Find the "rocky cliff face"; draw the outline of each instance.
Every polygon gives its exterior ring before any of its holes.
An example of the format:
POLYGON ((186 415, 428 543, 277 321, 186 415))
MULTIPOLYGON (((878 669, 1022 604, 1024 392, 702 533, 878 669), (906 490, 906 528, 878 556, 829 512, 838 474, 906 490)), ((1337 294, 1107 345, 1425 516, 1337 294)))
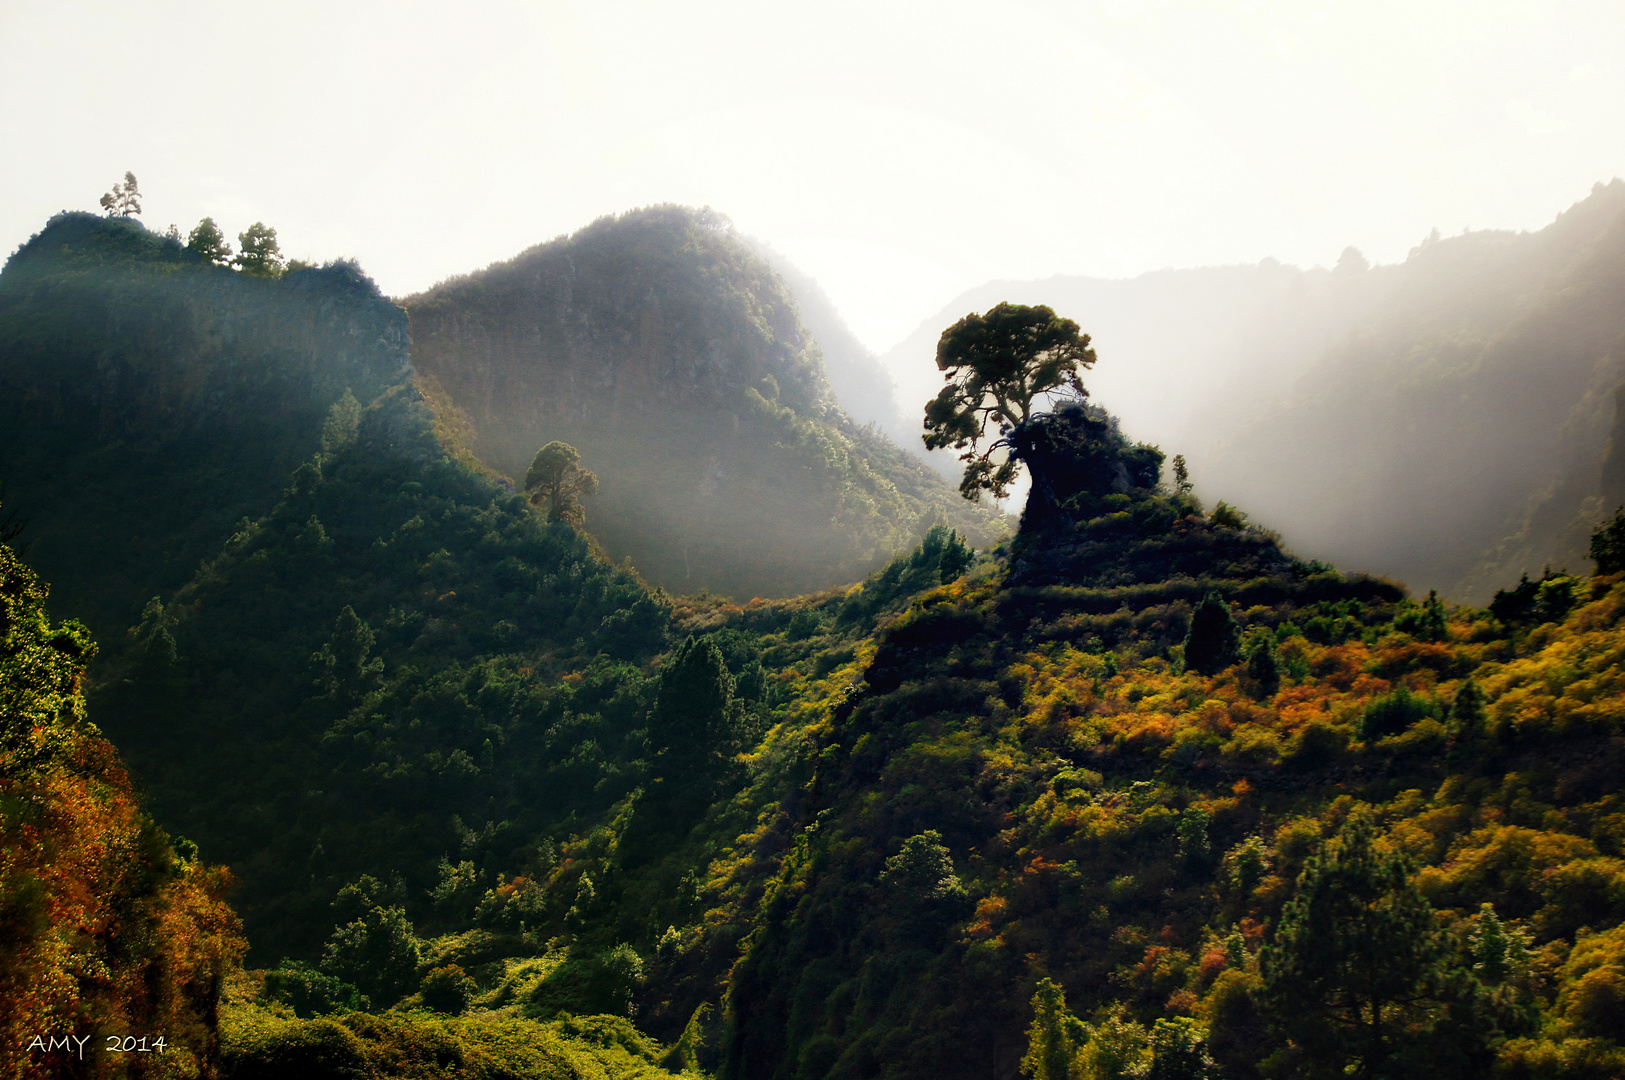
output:
POLYGON ((509 477, 522 477, 536 449, 555 438, 573 444, 600 480, 600 491, 586 506, 588 526, 615 556, 629 558, 651 580, 684 593, 704 588, 739 596, 792 594, 855 580, 943 519, 984 543, 999 528, 995 514, 964 504, 950 488, 881 436, 859 428, 835 405, 816 344, 802 326, 789 293, 772 269, 713 216, 676 207, 657 207, 602 220, 576 234, 403 301, 411 315, 413 361, 472 420, 474 452, 509 477))

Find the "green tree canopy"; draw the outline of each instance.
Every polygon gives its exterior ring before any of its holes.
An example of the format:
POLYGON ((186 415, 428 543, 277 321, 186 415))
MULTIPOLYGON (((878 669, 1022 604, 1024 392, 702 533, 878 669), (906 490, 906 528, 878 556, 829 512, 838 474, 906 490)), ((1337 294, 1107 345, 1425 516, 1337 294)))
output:
POLYGON ((1613 574, 1625 570, 1625 507, 1621 507, 1610 520, 1598 527, 1591 535, 1588 557, 1595 562, 1597 575, 1613 574))
POLYGON ((1368 813, 1353 813, 1325 849, 1306 863, 1272 941, 1260 953, 1263 995, 1279 1027, 1314 1065, 1313 1075, 1348 1075, 1369 1078, 1388 1074, 1389 1059, 1400 1050, 1404 1033, 1427 1022, 1442 973, 1443 944, 1430 907, 1412 882, 1409 863, 1400 852, 1380 852, 1375 845, 1375 827, 1368 813))
POLYGON ((1080 333, 1076 322, 1059 317, 1049 307, 1001 303, 983 315, 969 314, 941 335, 935 360, 947 383, 925 409, 925 445, 930 449, 949 447, 961 451, 960 458, 968 464, 959 489, 967 499, 976 499, 983 490, 1002 498, 1019 471, 1020 459, 1011 440, 1012 433, 1035 416, 1035 404, 1087 397, 1079 373, 1097 360, 1088 335, 1080 333), (989 424, 997 429, 997 437, 987 442, 989 424))
POLYGON ((188 249, 202 256, 210 262, 219 265, 228 265, 232 260, 232 251, 223 234, 212 217, 205 217, 190 232, 186 245, 188 249))
POLYGON ((738 707, 734 697, 735 683, 716 644, 690 637, 674 651, 661 673, 656 703, 649 722, 649 739, 660 757, 659 774, 674 777, 715 776, 736 750, 738 707))
POLYGON ((254 277, 276 277, 281 273, 283 262, 275 229, 256 221, 238 236, 240 251, 233 261, 244 275, 254 277))
POLYGON ((567 521, 579 525, 584 522, 584 512, 578 500, 597 492, 598 482, 595 474, 581 467, 579 451, 562 441, 551 441, 538 451, 526 474, 524 488, 532 502, 539 505, 546 500, 548 521, 567 521))
POLYGON ((419 980, 417 972, 422 959, 423 949, 403 908, 374 906, 349 923, 336 928, 326 947, 321 966, 325 973, 356 987, 379 1005, 392 1004, 417 987, 419 980))
POLYGON ((1185 644, 1185 663, 1188 669, 1212 676, 1238 660, 1240 634, 1228 604, 1217 592, 1209 592, 1193 612, 1185 644))

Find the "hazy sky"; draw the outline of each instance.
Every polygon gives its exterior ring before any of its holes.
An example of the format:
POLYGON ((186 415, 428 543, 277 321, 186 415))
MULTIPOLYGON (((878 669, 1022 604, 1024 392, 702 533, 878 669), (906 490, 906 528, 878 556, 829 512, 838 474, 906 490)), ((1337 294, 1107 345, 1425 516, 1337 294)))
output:
POLYGON ((882 351, 969 285, 1067 272, 1122 277, 1161 267, 1258 261, 1329 265, 1351 243, 1377 262, 1397 261, 1432 228, 1535 228, 1625 168, 1625 3, 1420 0, 1327 2, 877 3, 622 3, 100 2, 0 0, 0 242, 10 251, 60 208, 89 208, 129 168, 140 178, 148 226, 191 225, 210 214, 233 236, 257 219, 277 227, 285 253, 311 260, 355 256, 389 294, 403 295, 630 207, 666 201, 713 206, 796 261, 824 285, 861 339, 882 351))

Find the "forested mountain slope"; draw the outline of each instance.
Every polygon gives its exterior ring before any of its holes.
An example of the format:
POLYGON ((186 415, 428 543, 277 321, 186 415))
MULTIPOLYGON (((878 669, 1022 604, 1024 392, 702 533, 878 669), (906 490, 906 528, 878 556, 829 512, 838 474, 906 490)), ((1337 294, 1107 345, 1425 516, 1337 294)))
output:
POLYGON ((82 688, 86 665, 97 649, 81 623, 53 623, 43 610, 48 588, 5 546, 0 544, 0 852, 0 1075, 11 1077, 124 1075, 133 1056, 163 1058, 163 1075, 194 1076, 218 1060, 218 1010, 224 979, 239 963, 244 948, 237 919, 223 898, 231 883, 229 873, 198 860, 196 846, 168 835, 141 812, 116 751, 87 718, 82 688))
POLYGON ((875 426, 904 449, 920 453, 920 422, 915 401, 900 402, 892 378, 875 354, 866 347, 849 328, 822 287, 780 253, 759 240, 747 239, 747 243, 776 271, 793 298, 800 321, 819 347, 830 388, 842 410, 858 424, 875 426))
POLYGON ((816 344, 801 324, 790 295, 771 267, 713 215, 667 206, 629 212, 402 301, 411 314, 414 362, 470 419, 474 453, 500 473, 521 478, 538 446, 558 438, 578 448, 601 485, 587 509, 589 526, 616 559, 627 556, 647 579, 683 593, 706 588, 737 597, 789 595, 856 580, 920 537, 933 520, 945 520, 981 543, 999 534, 997 515, 959 501, 950 486, 884 437, 856 425, 835 406, 816 344))
POLYGON ((250 279, 211 264, 131 220, 62 214, 9 258, 0 279, 0 477, 8 510, 28 525, 20 540, 53 587, 55 613, 86 619, 100 640, 116 652, 150 596, 180 586, 247 516, 258 516, 277 496, 294 466, 317 450, 330 407, 348 392, 363 404, 410 378, 405 319, 352 264, 296 272, 276 281, 250 279))
MULTIPOLYGON (((682 1070, 731 1080, 852 1078, 1411 1077, 1611 1078, 1625 1072, 1625 637, 1625 521, 1600 551, 1607 574, 1511 583, 1488 612, 1408 599, 1398 585, 1298 558, 1238 510, 1159 483, 1162 452, 1130 441, 1102 408, 1073 402, 1029 421, 1021 440, 1048 500, 991 553, 940 525, 862 582, 788 599, 675 597, 600 559, 575 525, 553 522, 454 453, 467 430, 431 411, 397 365, 400 315, 346 266, 256 281, 224 277, 129 223, 71 220, 45 274, 0 278, 13 354, 40 358, 22 385, 49 384, 51 341, 100 343, 60 350, 80 375, 14 409, 36 441, 99 457, 123 483, 147 476, 157 530, 203 551, 193 571, 153 571, 140 555, 61 547, 86 596, 154 591, 130 620, 90 688, 88 710, 130 767, 162 831, 143 822, 77 696, 91 647, 82 628, 51 624, 31 574, 5 563, 0 744, 9 861, 0 867, 0 1016, 70 1015, 31 994, 33 973, 78 992, 107 1024, 173 1023, 198 1063, 227 1077, 645 1077, 682 1070), (164 377, 163 347, 140 353, 121 328, 161 302, 165 278, 228 300, 180 309, 176 326, 236 324, 231 313, 310 293, 277 326, 341 327, 297 350, 270 331, 164 377), (240 496, 260 500, 227 530, 163 516, 174 486, 238 429, 212 423, 212 402, 246 398, 287 422, 240 429, 276 445, 240 496), (219 902, 217 864, 229 862, 249 952, 219 902), (129 393, 81 396, 95 371, 133 371, 129 393), (122 411, 171 408, 155 432, 122 411), (215 442, 167 441, 190 424, 215 442)), ((100 505, 40 499, 29 527, 61 533, 117 527, 100 505)), ((790 395, 823 400, 810 362, 784 369, 790 395)), ((644 220, 656 251, 698 221, 644 220)))

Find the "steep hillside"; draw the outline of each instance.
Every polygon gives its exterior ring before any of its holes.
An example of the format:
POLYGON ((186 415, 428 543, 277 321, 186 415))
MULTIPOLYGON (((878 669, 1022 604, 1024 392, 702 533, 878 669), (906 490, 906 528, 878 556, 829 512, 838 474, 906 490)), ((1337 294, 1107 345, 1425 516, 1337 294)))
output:
MULTIPOLYGON (((29 434, 18 441, 40 536, 132 532, 127 505, 64 497, 35 445, 56 445, 62 475, 145 484, 148 545, 187 544, 204 553, 189 571, 133 554, 61 545, 81 593, 114 612, 146 595, 81 700, 90 639, 80 626, 50 623, 37 581, 0 549, 0 827, 0 1016, 14 1024, 171 1025, 201 1068, 227 1076, 649 1077, 678 1070, 739 1080, 1407 1077, 1613 1078, 1625 1071, 1625 620, 1625 574, 1509 582, 1487 612, 1410 599, 1397 584, 1300 559, 1238 509, 1159 482, 1163 451, 1130 440, 1098 404, 1069 401, 1014 435, 1045 496, 991 553, 940 524, 860 583, 787 599, 674 597, 599 558, 573 524, 546 521, 467 449, 486 437, 426 378, 436 415, 399 362, 401 315, 348 266, 261 280, 222 276, 132 223, 68 219, 26 272, 0 274, 13 386, 45 388, 11 410, 29 434), (248 507, 228 532, 183 517, 188 478, 248 507), (159 827, 146 823, 86 712, 116 744, 159 827), (247 326, 254 335, 217 334, 166 368, 169 346, 200 326, 247 326), (249 953, 218 898, 229 861, 249 953), (172 311, 163 333, 126 334, 146 310, 172 311), (131 373, 120 393, 97 390, 96 370, 131 373), (50 381, 57 352, 78 377, 50 381)), ((668 295, 604 286, 616 250, 625 281, 661 266, 694 286, 685 314, 622 342, 713 342, 687 374, 669 401, 738 404, 727 377, 773 362, 783 424, 834 440, 813 352, 790 350, 780 301, 742 317, 766 293, 719 290, 671 240, 737 250, 686 212, 659 211, 621 220, 459 284, 440 328, 476 337, 492 329, 475 300, 562 277, 609 306, 570 308, 585 361, 611 352, 591 329, 668 295)), ((644 361, 614 370, 599 400, 609 414, 652 417, 644 361)), ((1625 516, 1599 549, 1607 567, 1625 566, 1625 516)))
MULTIPOLYGON (((933 586, 940 558, 922 549, 847 596, 818 599, 782 633, 762 606, 680 610, 681 625, 708 633, 719 666, 754 653, 765 666, 807 656, 783 671, 776 725, 704 812, 675 828, 658 787, 637 792, 614 818, 564 847, 526 910, 487 914, 602 947, 621 941, 649 959, 637 997, 640 1021, 661 1037, 685 1039, 725 1077, 1236 1077, 1611 1077, 1625 1064, 1618 1036, 1625 856, 1618 775, 1625 582, 1553 577, 1525 605, 1497 604, 1503 616, 1408 600, 1396 586, 1295 559, 1230 507, 1207 514, 1186 494, 1088 482, 1146 457, 1097 412, 1082 410, 1044 421, 1076 451, 1047 463, 1072 482, 1058 514, 1024 529, 1003 559, 933 586), (918 591, 900 614, 866 619, 862 601, 905 582, 918 591)), ((725 711, 731 684, 704 682, 725 711)))
POLYGON ((34 564, 55 584, 54 613, 84 619, 106 646, 117 652, 148 598, 180 586, 247 516, 257 516, 276 498, 293 467, 319 449, 330 407, 348 393, 361 404, 409 378, 405 319, 353 265, 340 263, 271 281, 250 279, 211 264, 131 220, 63 213, 11 257, 0 275, 0 477, 8 509, 28 525, 20 539, 34 564))
POLYGON ((575 445, 601 485, 586 509, 589 528, 616 558, 628 557, 645 577, 674 591, 783 596, 855 580, 919 538, 934 520, 946 520, 982 544, 998 533, 996 515, 964 504, 939 478, 881 436, 860 428, 836 408, 817 350, 780 278, 718 219, 677 207, 658 207, 599 221, 578 233, 403 301, 411 315, 414 362, 471 420, 473 452, 501 473, 521 478, 539 446, 556 439, 575 445))
POLYGON ((821 286, 786 257, 761 241, 750 239, 746 242, 774 269, 792 296, 801 322, 819 348, 830 387, 843 412, 859 424, 875 426, 903 448, 921 453, 919 417, 914 416, 912 401, 907 409, 901 408, 892 379, 880 361, 848 327, 821 286))
POLYGON ((196 1076, 211 1071, 219 1050, 218 1011, 224 979, 239 963, 244 948, 237 919, 225 902, 231 875, 198 859, 196 845, 168 835, 143 814, 116 752, 87 717, 82 689, 86 665, 97 651, 82 623, 53 623, 43 610, 48 588, 5 546, 0 544, 0 851, 0 1076, 128 1076, 129 1054, 164 1063, 147 1075, 196 1076))

